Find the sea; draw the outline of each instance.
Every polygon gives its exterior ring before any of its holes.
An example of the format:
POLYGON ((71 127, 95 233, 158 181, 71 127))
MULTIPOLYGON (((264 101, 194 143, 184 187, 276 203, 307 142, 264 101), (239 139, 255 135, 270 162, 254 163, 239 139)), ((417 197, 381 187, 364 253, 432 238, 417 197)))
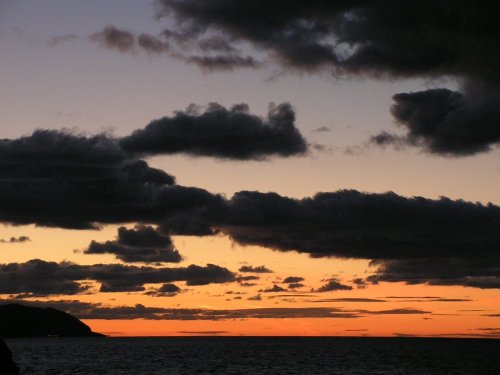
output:
POLYGON ((152 338, 108 338, 57 338, 11 339, 6 341, 22 374, 225 374, 428 374, 467 374, 500 375, 500 340, 472 339, 413 338, 409 337, 387 338, 291 337, 184 337, 152 338))

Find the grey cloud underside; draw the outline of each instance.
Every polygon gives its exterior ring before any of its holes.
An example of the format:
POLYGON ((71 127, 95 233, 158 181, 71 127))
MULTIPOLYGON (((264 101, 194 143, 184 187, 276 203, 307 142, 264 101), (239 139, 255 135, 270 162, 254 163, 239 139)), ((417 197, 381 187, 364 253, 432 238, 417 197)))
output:
POLYGON ((226 268, 210 264, 204 267, 193 265, 186 267, 171 268, 141 267, 113 264, 78 265, 64 262, 60 263, 43 261, 39 259, 34 259, 24 263, 18 263, 0 264, 0 294, 10 294, 33 295, 38 296, 64 294, 68 295, 86 293, 91 293, 88 281, 94 281, 100 283, 100 292, 136 292, 145 290, 144 284, 170 283, 176 281, 184 281, 188 285, 204 285, 214 283, 234 282, 235 278, 234 274, 226 268))
POLYGON ((367 315, 422 314, 429 314, 429 311, 414 309, 400 309, 373 311, 367 310, 348 310, 340 308, 320 307, 292 308, 259 308, 224 310, 210 309, 176 309, 156 307, 146 307, 140 304, 133 306, 118 306, 114 307, 106 306, 100 303, 91 303, 72 300, 46 301, 0 300, 0 304, 19 303, 40 307, 50 307, 62 310, 81 319, 106 319, 111 320, 115 319, 178 320, 207 320, 216 321, 234 319, 248 319, 252 318, 261 319, 270 318, 279 319, 302 318, 359 318, 367 315))
POLYGON ((124 227, 118 228, 118 234, 116 240, 102 243, 92 241, 82 253, 89 254, 106 254, 104 253, 114 254, 117 258, 127 263, 134 262, 154 263, 159 262, 179 262, 183 259, 180 254, 173 244, 171 238, 167 235, 162 234, 152 227, 144 225, 138 225, 133 229, 128 229, 124 227))
POLYGON ((120 146, 129 153, 149 156, 150 155, 183 153, 198 156, 209 156, 218 158, 243 160, 254 159, 263 159, 270 156, 290 156, 304 154, 307 150, 307 143, 295 126, 295 114, 290 104, 271 105, 267 117, 263 119, 251 114, 247 105, 243 104, 236 105, 229 109, 212 102, 205 111, 201 113, 199 108, 192 106, 185 111, 178 111, 174 117, 166 117, 153 121, 143 129, 134 131, 130 136, 125 137, 120 140, 120 146))
POLYGON ((265 53, 285 69, 300 72, 326 71, 336 75, 378 78, 451 77, 460 81, 460 91, 454 92, 444 89, 394 95, 395 103, 392 111, 406 133, 398 144, 416 146, 434 154, 446 156, 465 156, 488 151, 499 144, 500 122, 500 77, 498 67, 500 63, 500 27, 495 4, 443 0, 407 3, 396 0, 382 2, 370 2, 363 0, 333 2, 320 0, 283 5, 281 1, 227 0, 207 1, 197 0, 160 0, 159 16, 168 19, 176 25, 162 33, 172 45, 195 46, 198 39, 214 37, 235 50, 242 43, 249 43, 259 53, 265 53))

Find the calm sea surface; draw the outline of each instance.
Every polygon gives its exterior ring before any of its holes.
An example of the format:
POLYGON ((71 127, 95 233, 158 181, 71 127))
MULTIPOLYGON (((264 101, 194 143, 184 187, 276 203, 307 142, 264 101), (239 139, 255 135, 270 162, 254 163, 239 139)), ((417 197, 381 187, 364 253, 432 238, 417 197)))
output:
POLYGON ((289 338, 267 337, 263 338, 233 337, 196 337, 176 338, 94 338, 68 339, 64 338, 12 339, 7 341, 23 374, 493 374, 500 374, 500 340, 452 339, 384 338, 289 338))

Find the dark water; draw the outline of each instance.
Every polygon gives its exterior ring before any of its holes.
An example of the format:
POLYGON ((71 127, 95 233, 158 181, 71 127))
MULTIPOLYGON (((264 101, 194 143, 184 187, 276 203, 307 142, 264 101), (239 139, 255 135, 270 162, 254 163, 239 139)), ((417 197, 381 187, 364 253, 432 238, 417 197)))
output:
POLYGON ((500 374, 500 340, 452 339, 384 338, 295 338, 201 337, 183 338, 99 338, 74 339, 54 338, 32 339, 12 339, 7 341, 23 374, 500 374))

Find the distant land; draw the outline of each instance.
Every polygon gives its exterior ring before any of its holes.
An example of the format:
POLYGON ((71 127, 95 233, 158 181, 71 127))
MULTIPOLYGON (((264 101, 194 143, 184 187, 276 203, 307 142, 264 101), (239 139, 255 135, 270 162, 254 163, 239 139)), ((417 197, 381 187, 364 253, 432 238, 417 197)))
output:
POLYGON ((0 338, 40 337, 103 337, 104 335, 94 332, 85 324, 75 317, 62 311, 51 308, 42 308, 29 306, 18 304, 8 304, 4 305, 0 305, 0 338))

